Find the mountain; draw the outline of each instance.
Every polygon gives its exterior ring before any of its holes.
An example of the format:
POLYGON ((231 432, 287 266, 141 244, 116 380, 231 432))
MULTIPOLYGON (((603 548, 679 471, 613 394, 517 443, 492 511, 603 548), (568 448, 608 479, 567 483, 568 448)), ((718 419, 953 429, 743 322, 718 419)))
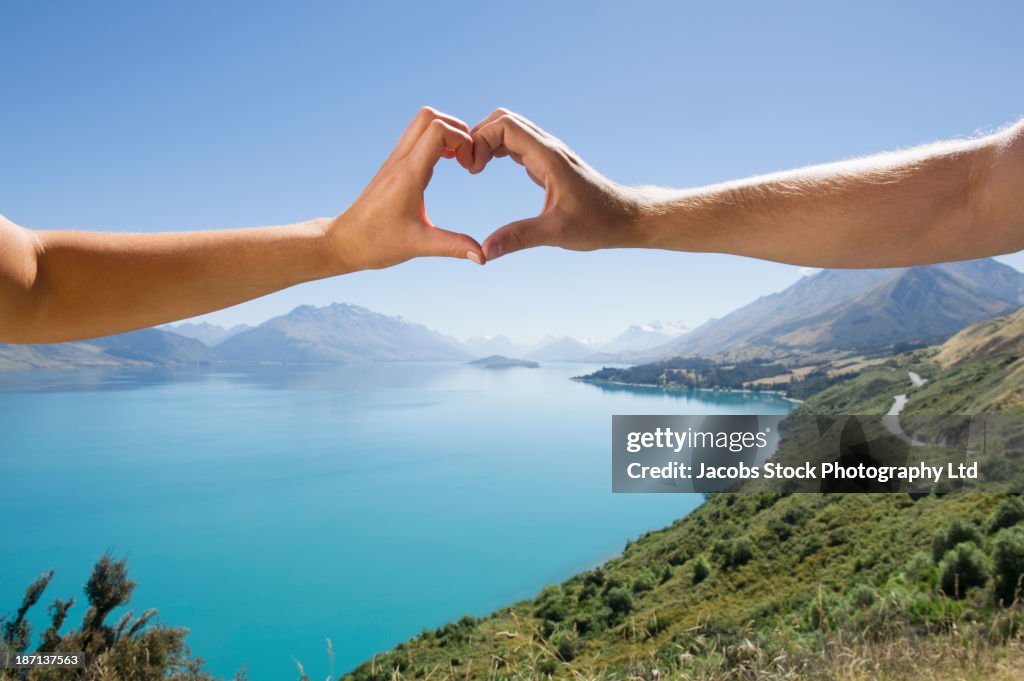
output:
POLYGON ((65 369, 83 367, 103 367, 206 364, 218 360, 214 352, 200 341, 152 328, 85 341, 53 344, 23 345, 0 344, 0 369, 65 369))
POLYGON ((227 328, 205 322, 198 323, 187 322, 161 327, 161 330, 198 340, 210 347, 215 346, 227 339, 251 328, 249 325, 241 324, 227 328))
MULTIPOLYGON (((766 492, 709 495, 696 510, 666 527, 630 540, 620 555, 483 617, 465 616, 377 654, 340 678, 350 681, 377 681, 391 670, 398 681, 425 677, 438 668, 467 681, 497 678, 618 679, 841 679, 908 678, 948 681, 959 678, 1018 679, 999 670, 1019 668, 1023 648, 1019 637, 989 635, 996 623, 1013 614, 1024 569, 1024 503, 1019 495, 985 492, 962 494, 787 494, 766 492), (965 644, 980 657, 961 664, 965 644), (972 643, 945 634, 954 627, 972 643)), ((897 393, 908 393, 906 413, 955 414, 1020 414, 1024 404, 1024 379, 1012 380, 1021 359, 1008 363, 990 355, 997 346, 1013 356, 1024 343, 1024 312, 970 327, 936 349, 900 355, 816 394, 793 412, 816 418, 786 419, 775 460, 801 460, 810 444, 819 440, 824 415, 885 414, 897 393), (957 347, 959 365, 952 371, 940 368, 944 353, 957 347), (931 377, 925 387, 913 387, 907 370, 931 377)), ((1019 418, 1011 418, 1013 450, 997 447, 973 454, 987 471, 1020 471, 1019 418)))
POLYGON ((121 359, 152 364, 183 364, 210 363, 217 360, 216 354, 201 341, 152 328, 140 330, 93 340, 89 343, 101 348, 106 355, 121 359))
POLYGON ((707 355, 753 349, 798 349, 817 350, 877 348, 905 342, 929 342, 945 338, 968 325, 1018 308, 1024 298, 1024 274, 992 259, 920 267, 882 270, 826 270, 802 279, 781 292, 760 298, 720 319, 712 320, 673 342, 650 351, 662 357, 691 354, 707 355))
POLYGON ((643 325, 633 325, 610 341, 600 344, 595 347, 598 352, 611 354, 627 352, 642 352, 674 340, 688 331, 688 327, 680 323, 664 323, 656 321, 643 325))
POLYGON ((472 357, 456 340, 400 318, 383 315, 358 306, 336 303, 326 307, 301 306, 288 313, 233 336, 216 347, 219 359, 234 362, 306 363, 340 363, 378 361, 464 360, 472 357))
POLYGON ((656 321, 641 325, 633 325, 611 340, 603 343, 588 343, 569 337, 559 337, 549 336, 533 346, 518 343, 505 336, 479 336, 468 339, 464 342, 464 347, 477 356, 499 355, 514 357, 524 357, 544 361, 581 361, 585 360, 606 361, 628 361, 644 356, 647 351, 672 341, 688 331, 687 327, 680 323, 666 323, 656 321))
POLYGON ((518 357, 527 354, 530 350, 530 346, 514 342, 503 334, 494 336, 478 336, 467 339, 463 344, 466 349, 474 355, 485 357, 492 355, 500 355, 510 357, 518 357))
POLYGON ((526 359, 537 361, 580 361, 595 354, 593 348, 571 337, 566 336, 558 338, 548 338, 543 341, 533 350, 526 355, 526 359))
POLYGON ((1024 308, 1013 314, 977 324, 960 331, 942 345, 935 360, 944 367, 958 365, 969 359, 996 357, 1007 357, 1018 358, 1024 356, 1024 308))

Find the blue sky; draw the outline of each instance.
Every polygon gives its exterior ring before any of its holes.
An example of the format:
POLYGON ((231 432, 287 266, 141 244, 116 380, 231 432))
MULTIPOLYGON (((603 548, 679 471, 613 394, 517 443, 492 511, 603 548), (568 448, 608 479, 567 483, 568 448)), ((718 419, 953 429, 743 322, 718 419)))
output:
MULTIPOLYGON (((230 2, 118 3, 33 2, 0 4, 0 87, 0 212, 26 227, 137 231, 183 230, 283 223, 337 213, 358 195, 419 105, 430 104, 473 123, 498 105, 518 110, 563 139, 594 166, 619 182, 691 186, 974 133, 999 126, 1024 115, 1019 86, 1024 54, 1018 47, 1024 9, 1020 3, 607 3, 234 3, 230 2)), ((412 319, 459 336, 501 333, 529 341, 549 333, 601 338, 652 318, 696 324, 797 280, 798 268, 729 256, 627 251, 581 254, 538 248, 479 268, 463 261, 431 260, 305 285, 207 317, 219 323, 255 322, 300 305, 347 301, 412 319)), ((537 212, 543 196, 519 168, 505 159, 474 178, 450 163, 438 170, 426 201, 434 222, 482 238, 505 221, 537 212)), ((1020 254, 1003 259, 1022 268, 1020 254)))

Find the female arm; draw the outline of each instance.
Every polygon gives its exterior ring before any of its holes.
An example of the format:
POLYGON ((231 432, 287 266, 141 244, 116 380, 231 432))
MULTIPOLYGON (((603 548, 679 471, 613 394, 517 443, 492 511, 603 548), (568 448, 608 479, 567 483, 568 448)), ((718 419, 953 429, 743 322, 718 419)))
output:
POLYGON ((169 322, 217 310, 301 283, 362 270, 388 267, 419 256, 446 256, 484 262, 481 246, 470 237, 433 227, 423 210, 423 194, 436 163, 443 157, 455 157, 467 169, 472 163, 472 142, 465 123, 426 107, 419 112, 373 180, 351 206, 336 218, 317 218, 293 225, 197 232, 131 234, 72 231, 32 231, 0 216, 0 343, 46 343, 101 336, 169 322))

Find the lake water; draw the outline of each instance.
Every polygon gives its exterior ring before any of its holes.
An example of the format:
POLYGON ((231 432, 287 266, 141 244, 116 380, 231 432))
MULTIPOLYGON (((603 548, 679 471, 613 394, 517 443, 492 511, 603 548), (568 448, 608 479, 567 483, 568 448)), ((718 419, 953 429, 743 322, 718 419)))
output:
MULTIPOLYGON (((228 676, 245 664, 253 681, 297 678, 294 655, 314 680, 328 675, 327 637, 333 641, 336 674, 418 632, 467 614, 481 616, 619 553, 626 540, 682 517, 700 501, 693 495, 613 495, 610 491, 611 414, 785 413, 790 406, 777 397, 595 386, 568 379, 596 368, 575 364, 498 371, 453 364, 377 364, 360 366, 219 370, 0 373, 0 612, 13 612, 27 583, 51 567, 58 571, 43 603, 73 595, 83 604, 82 588, 96 559, 108 550, 127 559, 137 586, 131 608, 159 608, 163 624, 190 627, 189 644, 214 672, 228 676)), ((32 611, 37 631, 48 625, 42 606, 32 611)), ((77 605, 69 621, 79 623, 85 607, 77 605)))

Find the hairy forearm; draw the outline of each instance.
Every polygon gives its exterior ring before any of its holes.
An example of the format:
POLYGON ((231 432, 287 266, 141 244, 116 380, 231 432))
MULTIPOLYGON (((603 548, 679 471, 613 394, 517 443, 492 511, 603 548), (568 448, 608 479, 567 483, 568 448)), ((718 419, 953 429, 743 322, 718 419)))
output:
POLYGON ((33 261, 20 268, 27 272, 20 297, 8 292, 8 313, 0 323, 0 341, 20 343, 53 342, 106 335, 155 325, 220 309, 307 281, 343 273, 325 238, 326 220, 315 220, 295 225, 202 232, 138 234, 20 230, 35 242, 31 255, 21 255, 33 261))
POLYGON ((675 250, 730 253, 801 265, 825 267, 873 267, 904 266, 988 256, 1024 248, 1024 203, 1018 198, 1024 188, 1024 147, 1019 126, 978 140, 951 142, 691 190, 640 190, 641 207, 637 230, 640 246, 675 250))

